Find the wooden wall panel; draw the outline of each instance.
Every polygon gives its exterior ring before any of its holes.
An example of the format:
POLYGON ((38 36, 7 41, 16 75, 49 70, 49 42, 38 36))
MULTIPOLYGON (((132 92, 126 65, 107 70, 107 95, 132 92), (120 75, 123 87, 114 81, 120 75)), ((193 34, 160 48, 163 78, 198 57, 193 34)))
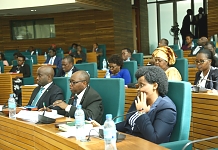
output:
POLYGON ((215 34, 218 34, 218 25, 217 27, 218 22, 217 15, 218 5, 218 1, 216 0, 208 0, 208 37, 209 37, 215 34))

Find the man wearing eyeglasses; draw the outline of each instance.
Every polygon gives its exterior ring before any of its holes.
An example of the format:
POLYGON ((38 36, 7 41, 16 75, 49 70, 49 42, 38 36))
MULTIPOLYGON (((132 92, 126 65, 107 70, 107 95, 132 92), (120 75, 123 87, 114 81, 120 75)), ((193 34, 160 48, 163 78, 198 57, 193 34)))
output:
POLYGON ((197 42, 197 46, 191 49, 191 54, 190 52, 189 56, 193 57, 191 56, 196 56, 200 50, 202 50, 207 43, 208 41, 207 37, 203 37, 199 38, 197 42))
POLYGON ((122 57, 123 61, 130 61, 135 59, 133 58, 132 57, 132 51, 128 48, 124 48, 122 51, 122 57))
POLYGON ((73 118, 74 118, 74 114, 77 108, 76 108, 78 104, 82 105, 82 108, 85 114, 85 118, 87 121, 90 117, 100 123, 102 119, 103 111, 102 99, 101 98, 99 94, 92 88, 89 85, 90 78, 88 73, 85 71, 81 70, 74 73, 72 75, 70 79, 70 89, 73 95, 68 104, 61 100, 58 100, 53 103, 54 106, 58 106, 63 109, 61 110, 57 110, 58 114, 69 116, 73 118))

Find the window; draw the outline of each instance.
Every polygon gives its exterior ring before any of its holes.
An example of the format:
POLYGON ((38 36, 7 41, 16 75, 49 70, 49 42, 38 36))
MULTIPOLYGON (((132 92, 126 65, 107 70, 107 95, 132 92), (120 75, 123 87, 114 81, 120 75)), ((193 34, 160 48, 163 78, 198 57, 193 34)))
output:
POLYGON ((16 40, 31 39, 48 38, 54 38, 55 36, 55 30, 54 19, 50 19, 31 20, 13 21, 11 21, 12 36, 12 40, 16 40))

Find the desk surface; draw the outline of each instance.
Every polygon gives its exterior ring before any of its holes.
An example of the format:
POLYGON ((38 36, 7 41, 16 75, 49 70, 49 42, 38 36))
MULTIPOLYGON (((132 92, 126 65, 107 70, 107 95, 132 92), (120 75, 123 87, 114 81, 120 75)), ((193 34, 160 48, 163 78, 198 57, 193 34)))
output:
MULTIPOLYGON (((74 138, 65 138, 60 136, 56 134, 59 130, 52 124, 33 124, 26 122, 18 120, 12 120, 7 117, 0 115, 0 129, 1 135, 5 135, 0 137, 0 149, 24 149, 22 148, 30 149, 65 149, 63 150, 72 149, 81 149, 90 150, 94 149, 95 150, 100 149, 98 150, 104 149, 104 141, 97 138, 91 137, 91 142, 82 142, 78 141, 74 138)), ((144 149, 161 150, 165 150, 166 148, 160 146, 140 138, 129 135, 127 135, 125 140, 121 142, 117 143, 117 148, 120 149, 130 150, 135 149, 144 149)), ((65 120, 69 118, 60 118, 62 119, 57 119, 57 122, 67 121, 65 120)))

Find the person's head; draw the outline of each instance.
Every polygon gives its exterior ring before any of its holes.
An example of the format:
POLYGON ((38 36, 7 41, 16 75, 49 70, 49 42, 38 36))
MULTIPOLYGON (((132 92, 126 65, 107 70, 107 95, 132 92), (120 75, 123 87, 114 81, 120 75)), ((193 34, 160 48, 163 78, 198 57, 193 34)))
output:
POLYGON ((98 48, 98 43, 94 43, 93 46, 94 49, 98 48))
POLYGON ((4 61, 5 59, 6 61, 4 54, 2 53, 0 53, 0 60, 4 61))
POLYGON ((204 46, 208 41, 207 37, 202 37, 198 39, 197 44, 200 46, 204 46))
POLYGON ((18 66, 22 66, 25 62, 25 56, 21 55, 18 55, 17 58, 17 62, 18 66))
POLYGON ((89 84, 90 78, 89 74, 85 71, 84 70, 80 70, 78 71, 73 73, 70 79, 70 89, 73 94, 78 94, 82 92, 88 85, 89 84))
POLYGON ((201 6, 198 11, 200 13, 198 14, 203 14, 204 12, 204 10, 201 6))
POLYGON ((204 47, 205 49, 210 50, 213 54, 214 56, 216 52, 216 47, 213 41, 211 41, 207 43, 206 44, 204 47))
POLYGON ((82 50, 82 49, 81 45, 77 45, 77 51, 81 52, 82 50))
POLYGON ((187 44, 191 44, 193 40, 193 35, 192 34, 188 34, 187 36, 186 34, 186 42, 187 44))
POLYGON ((122 51, 122 58, 125 62, 128 58, 131 58, 132 52, 129 48, 123 48, 122 51))
POLYGON ((188 15, 192 15, 193 13, 194 12, 190 9, 187 9, 187 13, 188 15))
POLYGON ((15 52, 13 55, 15 61, 16 59, 17 61, 18 55, 23 55, 19 52, 15 52))
POLYGON ((213 61, 213 56, 212 52, 206 49, 201 49, 203 50, 200 50, 196 56, 196 61, 195 59, 196 67, 197 67, 199 71, 205 71, 210 69, 212 61, 213 61))
POLYGON ((117 74, 119 72, 123 65, 123 60, 119 55, 115 54, 111 56, 108 60, 110 70, 112 74, 117 74))
POLYGON ((73 57, 69 56, 65 56, 62 60, 62 68, 64 72, 69 72, 72 68, 74 65, 74 61, 73 57))
POLYGON ((39 86, 44 86, 49 83, 53 81, 54 73, 54 69, 52 67, 48 66, 41 66, 43 67, 39 67, 37 70, 37 82, 39 86))
POLYGON ((50 57, 54 57, 56 54, 56 50, 54 49, 50 49, 48 53, 50 57))
POLYGON ((173 50, 169 47, 165 46, 161 47, 159 47, 156 49, 155 50, 152 54, 152 56, 155 62, 155 65, 158 66, 164 70, 164 71, 168 69, 169 66, 175 64, 176 60, 175 54, 173 50))
POLYGON ((145 66, 140 68, 136 71, 135 76, 138 82, 139 91, 141 92, 145 92, 146 94, 146 99, 148 100, 153 97, 153 96, 157 94, 159 96, 164 96, 167 94, 168 90, 168 81, 167 77, 165 73, 160 67, 154 66, 145 66))
POLYGON ((168 46, 168 42, 169 43, 167 39, 164 38, 160 40, 158 44, 158 47, 167 46, 168 46))
POLYGON ((34 47, 33 46, 29 46, 28 50, 30 51, 34 51, 34 47))
POLYGON ((76 49, 77 48, 77 44, 75 43, 73 43, 71 47, 71 48, 76 49))

